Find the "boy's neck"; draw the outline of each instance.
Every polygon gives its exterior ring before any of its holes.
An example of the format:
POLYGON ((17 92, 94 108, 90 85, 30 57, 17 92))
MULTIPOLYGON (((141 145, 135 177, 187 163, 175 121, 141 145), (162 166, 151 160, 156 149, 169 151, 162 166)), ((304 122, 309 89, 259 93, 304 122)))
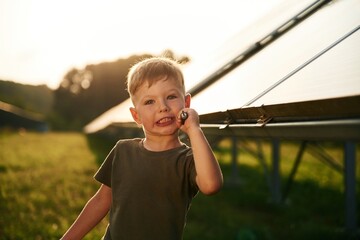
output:
POLYGON ((183 145, 179 139, 180 138, 175 138, 167 139, 166 137, 163 137, 159 138, 144 138, 143 142, 143 146, 148 150, 153 151, 165 151, 171 149, 173 149, 179 147, 183 145))

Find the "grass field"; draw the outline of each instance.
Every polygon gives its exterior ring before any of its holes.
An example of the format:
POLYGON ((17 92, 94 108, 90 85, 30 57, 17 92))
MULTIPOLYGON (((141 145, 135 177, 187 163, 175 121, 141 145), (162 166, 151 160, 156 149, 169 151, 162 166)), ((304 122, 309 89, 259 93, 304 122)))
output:
MULTIPOLYGON (((75 133, 51 133, 39 134, 35 133, 15 134, 2 133, 0 140, 0 188, 0 233, 1 239, 58 239, 76 218, 83 206, 96 190, 98 186, 92 178, 97 168, 93 154, 88 148, 86 139, 83 135, 75 133)), ((104 221, 87 239, 100 239, 105 227, 104 221)))
MULTIPOLYGON (((280 239, 347 239, 344 229, 344 209, 343 180, 342 175, 319 161, 309 154, 305 155, 288 198, 283 205, 273 205, 269 199, 269 192, 262 167, 257 160, 246 152, 240 152, 238 174, 239 180, 237 184, 229 184, 231 172, 230 142, 224 139, 216 150, 227 183, 219 194, 209 197, 198 194, 194 200, 188 218, 184 240, 196 239, 205 240, 237 239, 248 240, 263 239, 267 240, 280 239)), ((0 135, 0 239, 58 239, 72 223, 86 202, 99 187, 92 177, 98 167, 99 154, 91 150, 85 136, 79 133, 34 133, 28 132, 14 133, 2 131, 0 135)), ((281 171, 285 181, 294 160, 297 146, 286 142, 281 149, 281 171)), ((85 239, 100 239, 106 226, 106 219, 88 235, 85 239)), ((340 145, 329 144, 326 150, 341 161, 343 157, 340 145)), ((269 146, 264 144, 265 153, 269 154, 269 146)), ((360 175, 359 166, 357 166, 357 183, 360 175)), ((359 203, 359 188, 357 184, 357 202, 359 203)), ((359 160, 359 149, 357 159, 359 160)))

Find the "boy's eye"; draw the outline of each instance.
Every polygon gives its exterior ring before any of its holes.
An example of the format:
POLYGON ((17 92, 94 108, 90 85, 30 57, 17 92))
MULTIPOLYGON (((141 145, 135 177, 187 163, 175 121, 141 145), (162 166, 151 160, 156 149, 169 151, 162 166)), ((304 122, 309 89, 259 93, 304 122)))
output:
POLYGON ((168 99, 176 99, 178 97, 175 95, 170 95, 169 94, 168 99))
POLYGON ((144 104, 147 105, 154 103, 154 100, 146 100, 144 104))

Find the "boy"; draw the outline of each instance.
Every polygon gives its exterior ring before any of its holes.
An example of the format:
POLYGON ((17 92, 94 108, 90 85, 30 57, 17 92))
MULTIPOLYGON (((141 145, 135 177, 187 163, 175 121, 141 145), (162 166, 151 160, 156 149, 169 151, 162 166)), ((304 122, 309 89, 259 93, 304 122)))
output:
POLYGON ((144 139, 120 140, 110 152, 94 177, 102 184, 97 192, 88 202, 74 223, 65 234, 62 239, 80 239, 102 220, 110 210, 109 224, 103 239, 114 239, 141 240, 148 239, 165 240, 182 239, 187 214, 192 198, 200 191, 208 196, 219 191, 223 183, 223 177, 218 163, 199 125, 199 120, 197 112, 190 108, 190 95, 185 93, 184 80, 180 68, 176 62, 167 58, 155 57, 140 61, 130 69, 128 76, 128 91, 134 107, 129 108, 133 118, 142 127, 145 135, 144 139), (178 135, 179 129, 188 135, 192 147, 190 148, 181 142, 178 135), (185 113, 188 117, 185 121, 180 118, 181 113, 185 113))

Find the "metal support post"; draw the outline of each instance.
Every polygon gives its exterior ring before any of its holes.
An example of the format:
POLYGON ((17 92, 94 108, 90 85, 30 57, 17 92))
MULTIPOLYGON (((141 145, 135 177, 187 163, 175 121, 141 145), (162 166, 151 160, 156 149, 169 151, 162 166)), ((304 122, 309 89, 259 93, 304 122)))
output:
POLYGON ((272 144, 272 185, 271 190, 272 198, 272 202, 276 204, 280 204, 281 202, 281 188, 280 169, 280 143, 279 139, 273 139, 272 144))
POLYGON ((355 143, 351 141, 345 142, 344 151, 345 170, 344 173, 345 195, 345 228, 347 232, 351 233, 355 233, 357 229, 357 219, 356 192, 356 148, 355 143))

